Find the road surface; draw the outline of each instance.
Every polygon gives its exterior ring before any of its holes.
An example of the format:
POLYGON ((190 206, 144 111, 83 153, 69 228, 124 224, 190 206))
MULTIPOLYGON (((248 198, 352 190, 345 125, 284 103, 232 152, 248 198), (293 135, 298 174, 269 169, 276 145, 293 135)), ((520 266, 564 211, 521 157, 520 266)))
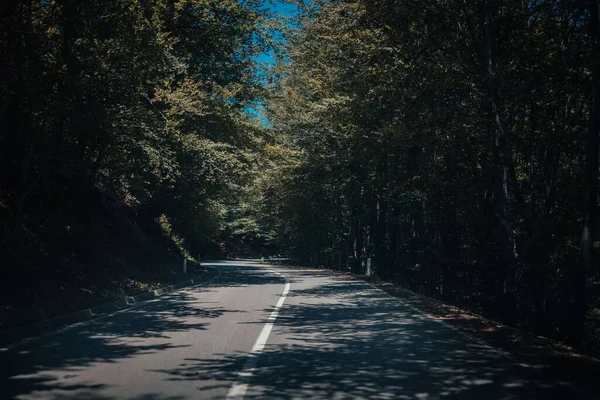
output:
POLYGON ((0 351, 0 399, 135 399, 139 400, 255 398, 306 399, 427 399, 450 398, 483 399, 582 398, 582 393, 565 386, 542 379, 537 373, 489 347, 468 337, 365 284, 321 271, 292 269, 245 262, 223 262, 215 265, 220 274, 209 282, 169 294, 133 308, 80 324, 0 351))

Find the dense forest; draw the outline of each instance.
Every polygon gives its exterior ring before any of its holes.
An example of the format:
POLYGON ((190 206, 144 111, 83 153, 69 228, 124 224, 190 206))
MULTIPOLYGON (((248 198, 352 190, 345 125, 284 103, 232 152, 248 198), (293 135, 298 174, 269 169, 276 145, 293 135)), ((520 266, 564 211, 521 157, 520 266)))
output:
MULTIPOLYGON (((600 94, 600 2, 584 0, 458 0, 298 1, 294 21, 287 21, 258 0, 129 0, 98 2, 77 0, 33 1, 6 0, 1 4, 0 159, 0 221, 3 225, 0 246, 6 270, 24 269, 51 256, 45 253, 24 263, 23 255, 33 248, 39 250, 40 237, 79 236, 63 222, 90 209, 121 210, 146 229, 158 225, 181 249, 195 256, 287 255, 301 263, 373 275, 535 333, 555 337, 592 352, 600 353, 600 296, 597 225, 600 94), (277 58, 272 66, 261 65, 255 57, 266 52, 277 58)), ((59 251, 72 252, 67 244, 59 251)))
MULTIPOLYGON (((22 304, 42 307, 38 315, 47 316, 46 304, 67 302, 71 296, 112 297, 120 295, 110 286, 138 284, 137 275, 146 280, 165 278, 162 269, 178 273, 183 255, 223 257, 223 238, 237 235, 237 209, 268 136, 261 124, 246 111, 264 96, 265 89, 259 79, 260 67, 253 57, 271 48, 278 21, 261 1, 163 0, 93 1, 77 0, 35 1, 9 0, 0 3, 0 186, 0 253, 5 278, 0 286, 3 302, 20 296, 22 304), (144 276, 151 269, 156 276, 144 276), (107 279, 102 287, 95 282, 107 279), (137 271, 132 278, 132 263, 137 271)), ((19 304, 2 307, 0 326, 11 319, 22 320, 19 304)))
POLYGON ((577 345, 598 343, 599 311, 597 212, 600 39, 597 1, 451 1, 406 1, 326 1, 306 10, 277 71, 280 75, 268 108, 273 131, 286 151, 264 185, 261 214, 265 225, 274 229, 280 245, 301 261, 365 273, 368 269, 383 279, 398 281, 419 291, 537 333, 559 337, 577 345))
POLYGON ((234 193, 244 178, 244 167, 260 144, 260 128, 246 116, 245 108, 261 95, 262 88, 255 80, 255 66, 250 58, 267 47, 269 38, 267 16, 258 9, 261 2, 213 1, 132 1, 98 2, 71 0, 44 2, 3 1, 2 64, 2 171, 2 188, 10 193, 17 227, 31 203, 54 204, 84 186, 93 186, 115 201, 124 203, 153 219, 164 215, 177 232, 188 238, 188 245, 199 243, 211 235, 226 194, 234 193))

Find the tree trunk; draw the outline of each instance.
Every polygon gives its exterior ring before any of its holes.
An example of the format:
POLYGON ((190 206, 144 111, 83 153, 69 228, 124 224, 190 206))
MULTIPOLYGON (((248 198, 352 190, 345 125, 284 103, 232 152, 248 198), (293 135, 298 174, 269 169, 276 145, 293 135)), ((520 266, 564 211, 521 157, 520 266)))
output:
POLYGON ((498 108, 497 46, 496 27, 496 21, 500 0, 484 0, 484 21, 483 25, 484 43, 484 74, 488 90, 488 109, 490 120, 490 135, 493 159, 492 181, 494 198, 493 207, 494 216, 496 221, 496 240, 499 251, 497 262, 496 280, 495 285, 501 285, 504 299, 512 306, 512 302, 514 263, 514 253, 510 233, 508 213, 508 187, 507 183, 508 175, 508 157, 510 157, 508 141, 503 128, 498 108))
POLYGON ((26 38, 25 34, 30 16, 31 3, 27 1, 10 0, 1 8, 5 14, 6 30, 5 43, 2 43, 2 50, 5 56, 3 60, 2 71, 7 79, 6 102, 3 106, 3 112, 0 130, 2 137, 0 137, 2 167, 3 171, 12 171, 8 174, 2 174, 3 183, 19 195, 19 189, 22 177, 21 170, 22 157, 28 154, 23 150, 21 138, 27 119, 24 115, 25 77, 26 51, 26 38))
POLYGON ((387 230, 387 202, 385 190, 385 183, 387 179, 386 171, 387 167, 385 160, 380 163, 381 172, 380 170, 379 176, 382 178, 378 184, 376 199, 377 205, 376 207, 377 211, 377 234, 375 238, 375 259, 378 276, 382 279, 387 280, 389 277, 389 269, 387 263, 387 248, 386 244, 387 230))
POLYGON ((440 294, 443 300, 451 302, 455 300, 455 291, 456 271, 459 264, 460 242, 458 231, 458 218, 456 210, 456 205, 454 201, 455 196, 455 192, 454 188, 450 188, 441 191, 441 196, 443 215, 440 229, 441 239, 441 289, 440 294))
POLYGON ((363 227, 361 223, 361 210, 360 205, 361 197, 360 193, 362 189, 360 188, 355 189, 351 207, 352 211, 351 237, 352 255, 352 262, 351 269, 353 273, 360 273, 363 245, 363 227))
POLYGON ((573 304, 574 308, 573 312, 572 337, 573 345, 581 347, 585 339, 585 317, 587 309, 587 275, 591 269, 593 261, 593 247, 597 202, 597 189, 599 154, 599 137, 600 99, 598 98, 600 89, 600 31, 599 14, 600 0, 595 0, 589 2, 588 9, 590 16, 590 35, 592 48, 591 57, 592 80, 588 130, 586 144, 586 154, 584 186, 584 205, 579 259, 575 266, 573 276, 573 287, 574 293, 573 304))

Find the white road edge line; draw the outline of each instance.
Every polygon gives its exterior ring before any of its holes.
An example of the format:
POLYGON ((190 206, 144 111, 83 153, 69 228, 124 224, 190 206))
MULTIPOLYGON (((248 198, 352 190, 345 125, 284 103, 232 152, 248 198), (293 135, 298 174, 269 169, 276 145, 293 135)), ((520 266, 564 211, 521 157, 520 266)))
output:
POLYGON ((270 269, 269 271, 278 275, 286 280, 285 286, 280 298, 268 318, 267 322, 261 331, 248 356, 248 358, 242 369, 238 374, 238 381, 231 386, 226 399, 243 399, 247 391, 250 380, 255 372, 258 359, 258 357, 263 350, 273 327, 276 319, 290 289, 290 284, 283 275, 270 269))
POLYGON ((468 339, 482 347, 499 355, 508 359, 513 362, 525 367, 530 367, 529 365, 525 364, 507 352, 496 348, 484 340, 473 336, 470 334, 459 329, 445 321, 441 318, 433 315, 426 311, 420 309, 400 298, 394 296, 379 287, 373 286, 365 282, 359 282, 382 293, 387 297, 394 300, 433 321, 434 321, 468 339))
POLYGON ((122 309, 104 314, 100 314, 83 321, 65 325, 59 328, 53 329, 45 333, 8 344, 3 347, 0 347, 0 352, 9 351, 27 344, 31 343, 66 332, 79 327, 111 317, 115 315, 128 312, 163 300, 162 296, 168 295, 177 292, 195 288, 205 284, 220 276, 220 270, 216 268, 217 274, 205 281, 194 284, 171 291, 154 298, 148 300, 136 302, 122 309))
MULTIPOLYGON (((381 288, 370 285, 365 282, 361 282, 368 286, 381 292, 391 299, 392 299, 410 308, 420 314, 452 330, 482 347, 499 355, 507 359, 516 365, 531 369, 537 374, 542 377, 541 372, 537 368, 522 361, 508 352, 494 347, 489 343, 483 339, 478 338, 466 332, 462 331, 458 328, 450 324, 442 319, 416 307, 404 300, 390 294, 381 288)), ((564 381, 556 381, 562 385, 566 385, 584 399, 592 399, 593 397, 585 390, 579 387, 564 381)))

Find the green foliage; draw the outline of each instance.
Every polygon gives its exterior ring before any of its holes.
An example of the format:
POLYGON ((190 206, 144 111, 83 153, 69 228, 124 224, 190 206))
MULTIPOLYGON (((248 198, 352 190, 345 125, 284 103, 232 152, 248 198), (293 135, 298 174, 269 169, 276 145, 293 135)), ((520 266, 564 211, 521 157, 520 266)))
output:
POLYGON ((183 239, 175 233, 174 234, 173 229, 168 217, 162 213, 157 219, 157 223, 163 235, 167 238, 174 243, 182 257, 186 257, 188 256, 187 252, 185 248, 185 243, 183 239))
POLYGON ((21 217, 41 204, 58 203, 63 194, 87 185, 101 188, 107 196, 128 207, 149 220, 169 221, 170 228, 184 239, 195 255, 208 243, 219 237, 223 222, 221 210, 236 202, 232 194, 247 178, 252 154, 260 148, 264 130, 244 110, 264 95, 264 90, 258 83, 258 70, 252 57, 272 46, 273 24, 260 1, 163 0, 91 2, 64 0, 41 2, 11 0, 2 4, 1 47, 7 61, 0 68, 0 168, 11 173, 2 175, 0 185, 17 211, 16 232, 21 229, 21 217))
POLYGON ((598 293, 586 289, 594 286, 600 272, 590 267, 600 243, 581 239, 582 224, 595 235, 598 169, 597 133, 600 107, 591 107, 600 89, 600 47, 591 45, 595 37, 589 3, 558 0, 506 1, 298 1, 301 11, 294 28, 284 30, 260 0, 134 0, 83 2, 74 0, 37 1, 5 0, 0 6, 0 49, 5 61, 0 66, 0 157, 2 201, 16 221, 2 236, 24 233, 26 215, 55 213, 87 189, 102 193, 101 202, 115 204, 144 221, 155 221, 181 250, 197 256, 218 256, 227 253, 262 255, 285 251, 303 262, 365 273, 369 264, 380 278, 398 280, 419 290, 528 329, 581 343, 586 312, 590 337, 596 332, 598 293), (260 70, 253 57, 270 49, 280 57, 273 71, 260 70), (247 110, 265 102, 270 125, 268 130, 248 115, 247 110), (280 48, 280 37, 288 39, 287 46, 280 48))
MULTIPOLYGON (((582 212, 583 172, 592 70, 587 11, 576 2, 554 1, 529 2, 393 1, 321 1, 307 9, 279 66, 279 82, 268 108, 274 131, 289 155, 278 161, 264 180, 262 222, 275 232, 280 246, 303 261, 364 273, 369 259, 380 277, 399 281, 431 295, 472 308, 503 321, 575 342, 581 320, 574 319, 586 295, 572 283, 583 279, 578 264, 582 212)), ((587 270, 590 280, 597 279, 598 270, 587 270)), ((588 295, 588 304, 597 305, 596 294, 588 295)))

